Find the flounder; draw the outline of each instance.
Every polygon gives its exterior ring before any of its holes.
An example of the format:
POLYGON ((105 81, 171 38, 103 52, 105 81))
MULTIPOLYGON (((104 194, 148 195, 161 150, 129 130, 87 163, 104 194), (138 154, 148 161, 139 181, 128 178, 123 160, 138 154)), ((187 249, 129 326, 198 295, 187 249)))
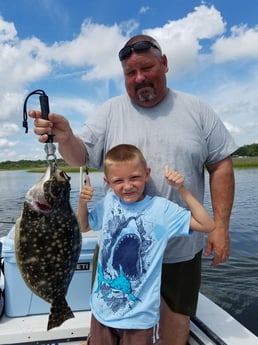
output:
POLYGON ((75 317, 67 302, 65 297, 71 280, 74 273, 81 249, 81 234, 77 218, 70 204, 70 177, 63 171, 54 166, 49 166, 44 175, 27 193, 22 212, 21 217, 17 220, 15 230, 15 247, 16 261, 22 276, 25 282, 31 291, 51 305, 47 329, 58 327, 67 319, 75 317))

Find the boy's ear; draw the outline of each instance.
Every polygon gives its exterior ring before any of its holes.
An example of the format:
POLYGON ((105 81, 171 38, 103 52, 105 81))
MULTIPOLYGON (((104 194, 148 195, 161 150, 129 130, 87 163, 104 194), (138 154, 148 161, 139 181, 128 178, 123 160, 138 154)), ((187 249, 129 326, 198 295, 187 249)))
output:
POLYGON ((104 176, 103 178, 105 182, 109 185, 109 181, 105 175, 104 176))

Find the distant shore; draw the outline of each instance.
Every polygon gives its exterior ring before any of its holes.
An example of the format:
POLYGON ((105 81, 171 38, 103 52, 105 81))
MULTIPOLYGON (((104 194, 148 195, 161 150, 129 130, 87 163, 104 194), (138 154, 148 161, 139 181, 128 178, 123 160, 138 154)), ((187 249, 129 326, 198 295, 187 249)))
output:
POLYGON ((234 168, 247 168, 258 167, 258 157, 247 157, 239 156, 237 157, 233 157, 233 164, 234 168))
MULTIPOLYGON (((258 157, 233 157, 233 164, 234 168, 258 168, 258 157)), ((63 166, 63 167, 58 165, 59 168, 62 169, 67 172, 79 172, 80 170, 81 169, 77 167, 63 166)), ((42 168, 42 167, 40 168, 30 169, 27 171, 32 172, 42 172, 46 170, 42 168)), ((93 169, 89 169, 90 172, 95 172, 99 170, 93 169)))
MULTIPOLYGON (((47 162, 41 162, 41 164, 32 167, 31 160, 27 167, 25 162, 23 160, 22 164, 19 164, 19 162, 16 162, 15 166, 11 163, 9 167, 5 164, 3 165, 0 161, 0 171, 19 170, 25 170, 29 172, 41 173, 45 171, 47 166, 47 162)), ((238 157, 233 157, 233 164, 234 168, 257 168, 258 166, 258 157, 244 157, 236 156, 238 157)), ((80 168, 76 167, 72 167, 65 164, 64 165, 62 160, 61 162, 57 162, 58 167, 63 170, 67 172, 80 172, 80 168)), ((95 172, 99 170, 94 169, 90 169, 90 172, 95 172)), ((34 163, 37 164, 37 162, 34 163)))

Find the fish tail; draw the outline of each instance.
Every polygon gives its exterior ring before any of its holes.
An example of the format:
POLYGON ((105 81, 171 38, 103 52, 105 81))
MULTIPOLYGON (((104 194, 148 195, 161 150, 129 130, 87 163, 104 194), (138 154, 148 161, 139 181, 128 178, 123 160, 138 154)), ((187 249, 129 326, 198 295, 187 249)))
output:
POLYGON ((47 330, 57 327, 63 324, 63 322, 71 318, 74 318, 74 315, 67 302, 65 298, 64 297, 61 301, 60 299, 54 301, 51 306, 49 317, 48 321, 47 330))

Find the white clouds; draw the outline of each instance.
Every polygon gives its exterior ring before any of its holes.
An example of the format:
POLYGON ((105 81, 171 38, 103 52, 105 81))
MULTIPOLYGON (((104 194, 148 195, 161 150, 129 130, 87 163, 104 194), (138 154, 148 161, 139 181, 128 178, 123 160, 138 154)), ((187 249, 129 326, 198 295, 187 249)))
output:
POLYGON ((150 9, 150 7, 148 6, 142 6, 139 11, 140 14, 143 14, 149 11, 150 9))
POLYGON ((0 75, 1 79, 0 86, 0 92, 8 92, 11 90, 20 90, 25 86, 27 82, 35 81, 50 72, 50 69, 46 59, 41 59, 46 45, 39 40, 40 39, 33 38, 25 40, 19 40, 13 23, 5 22, 0 16, 0 75))
POLYGON ((190 13, 184 18, 174 21, 170 21, 162 27, 145 30, 145 33, 150 35, 156 37, 161 44, 163 50, 172 62, 174 76, 191 71, 196 65, 200 58, 199 54, 202 48, 200 40, 205 39, 213 39, 224 32, 225 28, 225 24, 221 15, 212 5, 210 8, 203 5, 195 8, 194 12, 190 13))
MULTIPOLYGON (((24 96, 33 84, 46 84, 52 90, 51 97, 51 109, 64 114, 68 117, 75 131, 78 132, 87 117, 103 99, 120 92, 123 86, 121 68, 117 55, 121 48, 130 36, 139 31, 139 23, 133 19, 111 25, 106 25, 86 19, 82 22, 79 34, 70 40, 58 41, 51 45, 33 36, 24 39, 20 39, 14 23, 6 21, 0 17, 0 112, 1 128, 0 132, 1 146, 0 160, 14 153, 19 146, 16 137, 20 130, 15 122, 21 122, 21 112, 24 96), (75 81, 76 88, 67 90, 71 81, 75 81), (78 91, 85 86, 85 94, 78 91), (110 84, 115 90, 111 90, 110 84)), ((240 61, 244 59, 251 60, 253 65, 245 65, 248 69, 257 67, 258 55, 258 26, 250 27, 243 24, 228 28, 222 14, 213 6, 200 5, 180 19, 176 20, 170 20, 162 26, 145 28, 143 32, 157 38, 168 58, 170 69, 168 76, 170 82, 177 79, 184 81, 186 86, 189 77, 193 76, 197 79, 206 76, 202 83, 207 85, 207 95, 203 98, 208 98, 221 116, 229 129, 241 144, 254 140, 258 131, 256 118, 258 110, 257 98, 258 80, 256 73, 251 73, 244 81, 231 76, 230 66, 226 65, 227 69, 222 86, 212 85, 207 81, 210 75, 214 75, 214 67, 219 68, 222 76, 226 61, 240 61)), ((148 6, 143 6, 138 13, 143 14, 151 10, 148 6)), ((26 152, 31 152, 27 146, 26 152)))
POLYGON ((3 43, 10 42, 16 39, 17 32, 16 31, 14 23, 10 23, 5 21, 4 20, 0 15, 0 43, 3 43))
POLYGON ((50 69, 47 64, 40 61, 24 55, 24 53, 20 54, 21 50, 13 47, 13 50, 8 52, 8 57, 5 59, 0 57, 0 74, 1 78, 0 91, 9 92, 12 90, 12 92, 21 92, 24 88, 29 82, 34 82, 45 76, 49 75, 50 69))
POLYGON ((9 147, 7 148, 15 146, 15 143, 11 142, 10 142, 6 139, 1 139, 0 137, 0 148, 1 148, 5 147, 3 148, 9 147))
POLYGON ((82 25, 80 34, 73 41, 58 42, 48 49, 48 56, 54 61, 65 66, 87 67, 88 70, 82 79, 87 80, 96 80, 115 77, 119 73, 118 71, 120 66, 117 57, 117 52, 122 44, 122 38, 119 26, 115 24, 109 27, 102 25, 91 23, 91 20, 85 20, 82 25))
POLYGON ((237 78, 231 79, 209 92, 206 97, 224 122, 229 131, 232 133, 238 145, 251 144, 258 141, 258 99, 257 95, 258 75, 258 71, 254 71, 245 79, 237 80, 237 78))
POLYGON ((237 134, 241 132, 240 128, 238 126, 234 126, 234 125, 227 122, 224 122, 225 127, 229 130, 228 131, 232 133, 233 134, 237 134))
POLYGON ((246 25, 239 25, 231 28, 231 36, 227 37, 223 36, 216 41, 212 48, 214 56, 214 62, 219 63, 226 61, 239 59, 244 58, 251 58, 258 59, 258 26, 253 27, 255 28, 250 28, 246 25))
POLYGON ((0 89, 0 107, 1 111, 0 114, 0 118, 2 121, 5 120, 12 118, 12 114, 16 112, 17 110, 17 105, 18 103, 21 99, 21 95, 17 93, 13 92, 8 92, 8 88, 5 86, 1 88, 0 89))
MULTIPOLYGON (((7 137, 16 133, 18 133, 19 129, 17 125, 13 123, 9 122, 2 122, 0 128, 0 138, 3 137, 7 137)), ((4 142, 3 140, 2 144, 4 142)))

